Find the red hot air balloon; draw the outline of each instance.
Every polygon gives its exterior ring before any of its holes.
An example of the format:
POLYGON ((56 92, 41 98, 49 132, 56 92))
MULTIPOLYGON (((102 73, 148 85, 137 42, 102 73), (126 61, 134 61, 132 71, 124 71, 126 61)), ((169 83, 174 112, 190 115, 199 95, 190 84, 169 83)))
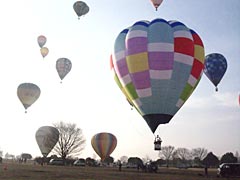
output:
POLYGON ((161 4, 163 0, 151 0, 151 1, 153 5, 156 9, 156 12, 158 8, 161 4))

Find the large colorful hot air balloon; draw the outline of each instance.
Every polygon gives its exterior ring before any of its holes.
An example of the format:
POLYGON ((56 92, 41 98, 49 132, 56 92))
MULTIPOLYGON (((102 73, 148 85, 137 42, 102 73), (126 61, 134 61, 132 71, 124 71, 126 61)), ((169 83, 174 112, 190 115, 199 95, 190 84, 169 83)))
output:
POLYGON ((150 22, 146 21, 138 21, 132 26, 123 30, 117 37, 115 41, 114 50, 111 61, 112 61, 112 69, 115 75, 115 80, 130 104, 132 104, 145 120, 153 133, 154 133, 158 126, 169 122, 190 96, 200 80, 204 66, 204 49, 203 44, 198 34, 184 25, 183 23, 175 21, 167 21, 163 19, 156 19, 150 22))
POLYGON ((81 16, 87 14, 89 11, 89 7, 85 2, 81 1, 78 1, 74 3, 73 8, 78 17, 79 20, 81 16))
POLYGON ((96 134, 92 137, 91 142, 92 146, 95 151, 99 156, 101 159, 101 161, 104 161, 106 157, 109 157, 112 152, 113 152, 116 147, 117 143, 117 139, 116 138, 113 134, 104 132, 96 134))
POLYGON ((152 3, 156 9, 156 12, 158 8, 161 4, 163 0, 151 0, 152 3))
POLYGON ((49 54, 49 49, 46 47, 42 47, 40 50, 40 52, 43 58, 46 56, 47 56, 48 52, 49 54))
POLYGON ((40 47, 41 48, 44 46, 47 40, 47 38, 45 36, 41 35, 40 36, 39 35, 37 39, 38 43, 38 44, 40 47))
POLYGON ((41 92, 39 87, 36 85, 32 83, 23 83, 19 85, 17 89, 17 95, 19 99, 23 105, 25 109, 25 112, 27 112, 27 108, 31 106, 39 97, 41 92))
POLYGON ((225 58, 222 54, 217 53, 213 53, 208 55, 205 57, 205 65, 204 72, 205 74, 214 85, 215 86, 215 90, 218 91, 217 85, 219 84, 225 73, 227 69, 227 62, 225 58))
POLYGON ((41 152, 44 157, 48 157, 47 156, 51 151, 54 147, 58 141, 59 139, 59 132, 55 127, 49 126, 41 126, 36 132, 35 136, 36 140, 41 152))
POLYGON ((61 80, 63 80, 66 75, 71 71, 72 65, 71 61, 69 59, 65 58, 59 58, 56 62, 56 69, 61 80))

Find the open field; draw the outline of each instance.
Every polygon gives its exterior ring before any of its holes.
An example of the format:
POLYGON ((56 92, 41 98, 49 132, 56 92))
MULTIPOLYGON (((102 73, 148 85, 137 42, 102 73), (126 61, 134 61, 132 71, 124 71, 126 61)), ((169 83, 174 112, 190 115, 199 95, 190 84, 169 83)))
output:
POLYGON ((203 176, 205 170, 201 169, 192 169, 160 168, 158 173, 148 173, 140 171, 136 169, 132 169, 122 168, 121 173, 117 168, 103 167, 85 167, 63 166, 55 166, 47 165, 43 166, 30 164, 6 163, 2 163, 4 164, 0 164, 0 179, 3 180, 57 180, 202 180, 206 179, 211 180, 225 180, 228 178, 218 178, 216 175, 216 169, 210 169, 208 177, 203 176))

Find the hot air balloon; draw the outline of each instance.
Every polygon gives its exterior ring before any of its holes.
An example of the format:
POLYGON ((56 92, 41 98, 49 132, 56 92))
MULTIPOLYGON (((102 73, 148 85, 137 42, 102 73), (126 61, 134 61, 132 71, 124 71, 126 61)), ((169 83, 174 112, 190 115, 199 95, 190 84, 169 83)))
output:
POLYGON ((227 62, 225 58, 222 54, 217 53, 214 53, 207 55, 205 58, 204 72, 205 74, 214 85, 215 86, 215 90, 218 91, 217 85, 219 84, 225 73, 227 69, 227 62))
POLYGON ((74 3, 73 8, 78 17, 79 20, 81 16, 87 14, 89 12, 89 8, 87 4, 85 2, 81 1, 78 1, 74 3))
POLYGON ((66 75, 71 71, 72 65, 71 61, 69 59, 65 58, 59 58, 56 62, 56 69, 61 80, 63 80, 66 75))
POLYGON ((238 100, 239 106, 240 104, 240 95, 239 93, 238 100))
POLYGON ((163 0, 151 0, 152 3, 156 9, 157 12, 157 9, 161 4, 163 0))
POLYGON ((95 151, 99 156, 101 159, 101 161, 104 161, 106 157, 110 156, 110 155, 114 150, 115 149, 117 144, 117 140, 115 136, 113 134, 105 132, 104 132, 96 134, 92 137, 91 142, 92 146, 95 151))
POLYGON ((23 105, 25 109, 25 112, 27 112, 27 108, 31 106, 39 97, 41 92, 39 87, 36 85, 32 83, 23 83, 19 85, 17 89, 17 95, 19 99, 23 105))
POLYGON ((49 49, 46 47, 42 47, 40 50, 40 52, 43 58, 49 53, 49 49))
POLYGON ((41 48, 44 46, 47 40, 47 38, 45 36, 41 35, 39 36, 38 36, 37 40, 40 47, 41 48))
POLYGON ((183 23, 176 21, 167 21, 163 19, 156 19, 150 22, 148 21, 138 21, 130 27, 120 32, 115 41, 112 57, 112 66, 117 84, 120 88, 127 99, 146 121, 153 134, 154 134, 158 126, 169 122, 190 96, 200 80, 204 66, 204 48, 201 40, 197 33, 187 27, 183 23))
POLYGON ((59 139, 59 132, 55 127, 49 126, 41 126, 36 132, 35 136, 36 140, 41 152, 44 157, 48 157, 47 156, 51 151, 54 147, 58 141, 59 139))

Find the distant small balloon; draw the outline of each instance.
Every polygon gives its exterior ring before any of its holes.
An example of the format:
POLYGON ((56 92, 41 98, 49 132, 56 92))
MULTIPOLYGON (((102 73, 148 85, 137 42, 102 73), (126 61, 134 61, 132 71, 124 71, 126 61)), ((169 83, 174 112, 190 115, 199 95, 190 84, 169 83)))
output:
POLYGON ((32 83, 23 83, 19 85, 17 89, 17 95, 19 99, 23 105, 26 111, 25 112, 27 111, 27 107, 28 109, 39 97, 41 92, 39 87, 36 85, 32 83))
POLYGON ((61 80, 63 80, 66 75, 71 71, 72 65, 71 61, 69 59, 65 58, 59 58, 56 62, 56 69, 61 80))
POLYGON ((42 47, 40 50, 41 54, 43 58, 48 55, 49 51, 50 50, 46 47, 42 47))
POLYGON ((211 54, 210 54, 205 57, 204 72, 204 73, 214 85, 216 89, 216 91, 218 91, 218 87, 217 87, 224 75, 227 69, 227 62, 225 58, 222 54, 217 53, 213 53, 211 54))
POLYGON ((38 36, 37 40, 40 47, 41 48, 46 44, 47 38, 45 36, 41 35, 39 36, 38 36))
POLYGON ((81 16, 87 14, 89 11, 89 7, 85 2, 81 1, 78 1, 74 3, 73 8, 78 17, 79 20, 81 16))
POLYGON ((238 100, 240 106, 240 95, 239 93, 238 100))
POLYGON ((152 3, 156 9, 156 12, 158 8, 161 4, 163 0, 151 0, 152 3))

